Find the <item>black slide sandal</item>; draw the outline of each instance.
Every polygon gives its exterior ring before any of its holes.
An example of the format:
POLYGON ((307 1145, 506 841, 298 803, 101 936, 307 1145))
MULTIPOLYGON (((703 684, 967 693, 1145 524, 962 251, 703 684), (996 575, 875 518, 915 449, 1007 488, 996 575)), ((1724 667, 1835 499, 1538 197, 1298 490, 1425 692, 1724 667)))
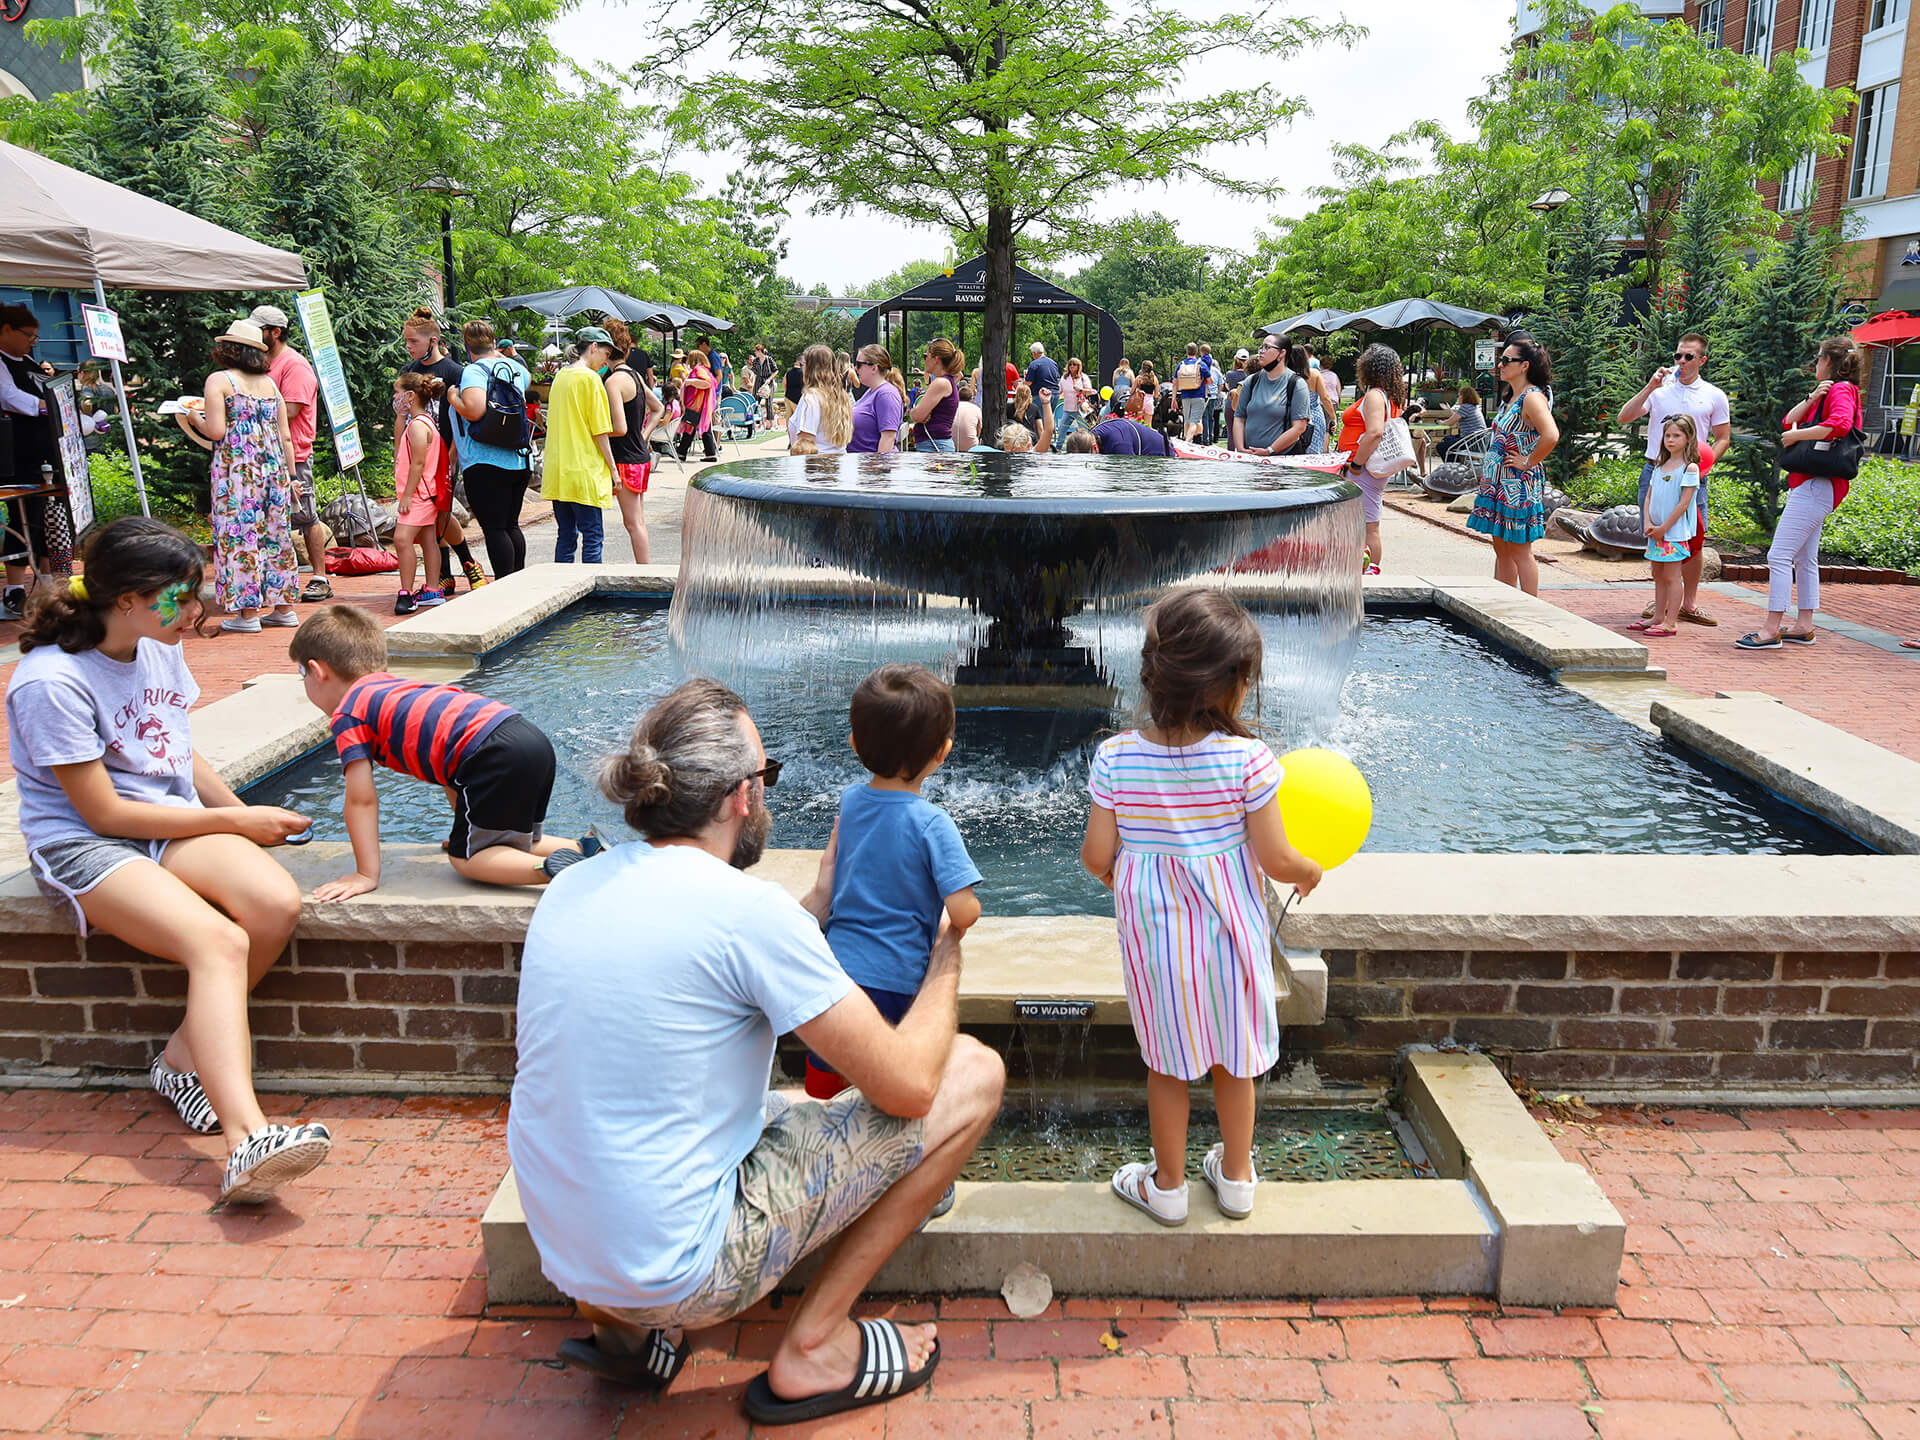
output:
POLYGON ((648 1391, 665 1390, 684 1366, 691 1352, 690 1342, 684 1337, 678 1348, 667 1341, 662 1330, 650 1331, 647 1345, 641 1350, 628 1354, 603 1350, 590 1338, 571 1339, 561 1343, 557 1351, 558 1357, 569 1367, 584 1370, 612 1383, 648 1391))
POLYGON ((921 1371, 907 1372, 905 1341, 893 1320, 865 1319, 859 1321, 862 1349, 854 1380, 841 1390, 796 1401, 782 1400, 773 1393, 765 1371, 750 1380, 745 1395, 745 1412, 756 1424, 781 1425, 816 1419, 891 1400, 929 1383, 940 1358, 938 1340, 921 1371))

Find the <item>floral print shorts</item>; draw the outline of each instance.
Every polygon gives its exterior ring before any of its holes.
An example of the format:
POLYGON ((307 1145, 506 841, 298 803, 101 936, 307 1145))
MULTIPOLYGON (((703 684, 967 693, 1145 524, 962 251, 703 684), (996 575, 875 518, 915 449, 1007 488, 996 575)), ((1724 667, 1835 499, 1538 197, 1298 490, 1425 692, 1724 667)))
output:
POLYGON ((739 1167, 737 1194, 722 1249, 706 1282, 691 1296, 673 1306, 650 1309, 601 1307, 636 1328, 706 1328, 743 1312, 772 1290, 805 1256, 838 1236, 923 1159, 924 1122, 888 1116, 858 1091, 850 1089, 829 1101, 794 1101, 777 1092, 766 1096, 766 1127, 760 1142, 739 1167))

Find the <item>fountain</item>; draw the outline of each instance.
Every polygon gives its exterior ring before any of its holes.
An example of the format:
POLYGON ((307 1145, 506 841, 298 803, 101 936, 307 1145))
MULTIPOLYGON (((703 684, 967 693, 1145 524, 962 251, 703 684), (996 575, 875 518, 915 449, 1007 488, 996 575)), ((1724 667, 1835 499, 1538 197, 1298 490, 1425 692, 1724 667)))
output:
POLYGON ((829 567, 852 577, 871 601, 924 608, 932 596, 957 602, 955 697, 961 707, 1109 711, 1116 693, 1098 655, 1068 635, 1068 619, 1083 611, 1133 611, 1162 587, 1213 580, 1255 553, 1284 593, 1276 607, 1302 622, 1302 663, 1311 659, 1323 705, 1337 696, 1361 617, 1357 489, 1314 472, 1238 465, 1184 465, 1148 457, 993 455, 840 456, 742 462, 705 471, 688 490, 681 578, 673 606, 674 636, 692 663, 724 669, 778 628, 779 613, 815 588, 792 580, 795 569, 829 567))

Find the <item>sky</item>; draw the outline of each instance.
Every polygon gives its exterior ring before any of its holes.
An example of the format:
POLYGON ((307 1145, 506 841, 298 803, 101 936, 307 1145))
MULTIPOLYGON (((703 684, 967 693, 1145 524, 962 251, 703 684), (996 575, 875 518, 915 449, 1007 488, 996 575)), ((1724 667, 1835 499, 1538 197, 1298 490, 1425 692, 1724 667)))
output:
MULTIPOLYGON (((1217 148, 1216 162, 1231 175, 1274 180, 1288 192, 1276 202, 1243 200, 1198 183, 1114 189, 1095 208, 1106 219, 1155 209, 1175 218, 1183 241, 1219 248, 1247 249, 1272 215, 1298 216, 1314 207, 1310 189, 1333 181, 1332 143, 1379 144, 1417 119, 1436 119, 1458 137, 1467 134, 1466 106, 1500 62, 1514 16, 1513 0, 1374 0, 1343 6, 1335 0, 1306 0, 1296 13, 1362 22, 1370 33, 1351 48, 1323 47, 1279 64, 1256 57, 1213 57, 1206 66, 1204 86, 1191 76, 1183 89, 1192 95, 1267 84, 1278 93, 1302 96, 1313 113, 1257 143, 1217 148)), ((805 288, 822 282, 839 295, 917 258, 945 259, 945 233, 893 221, 884 215, 814 216, 797 200, 784 228, 789 250, 782 271, 805 288)), ((559 49, 581 61, 628 65, 651 49, 646 28, 659 11, 651 5, 588 0, 554 31, 559 49)), ((716 189, 729 167, 724 156, 707 160, 716 189)), ((1071 270, 1082 261, 1047 255, 1046 261, 1071 270)), ((1223 115, 1222 129, 1240 123, 1223 115)))

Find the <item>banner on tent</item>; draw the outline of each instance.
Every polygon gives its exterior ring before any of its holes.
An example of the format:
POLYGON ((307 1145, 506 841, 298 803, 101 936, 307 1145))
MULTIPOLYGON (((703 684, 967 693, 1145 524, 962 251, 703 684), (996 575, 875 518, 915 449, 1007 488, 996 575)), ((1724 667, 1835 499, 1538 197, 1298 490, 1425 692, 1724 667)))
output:
POLYGON ((364 452, 328 310, 322 290, 301 291, 296 298, 296 306, 307 341, 309 353, 327 409, 339 465, 344 470, 359 465, 364 458, 364 452))

